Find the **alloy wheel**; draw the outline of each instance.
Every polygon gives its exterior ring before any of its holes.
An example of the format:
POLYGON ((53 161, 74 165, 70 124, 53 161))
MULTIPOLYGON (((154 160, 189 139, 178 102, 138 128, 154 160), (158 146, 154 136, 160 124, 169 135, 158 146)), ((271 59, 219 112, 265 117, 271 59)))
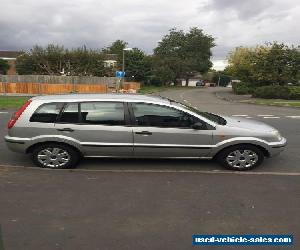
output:
POLYGON ((52 168, 60 168, 65 166, 71 159, 71 157, 67 150, 61 148, 55 147, 47 147, 49 148, 42 149, 42 150, 38 152, 37 158, 40 164, 41 164, 45 167, 52 168))
POLYGON ((233 168, 241 169, 246 168, 250 168, 256 164, 259 158, 256 152, 253 151, 248 149, 244 149, 246 150, 236 150, 228 154, 228 155, 226 158, 227 163, 233 168))

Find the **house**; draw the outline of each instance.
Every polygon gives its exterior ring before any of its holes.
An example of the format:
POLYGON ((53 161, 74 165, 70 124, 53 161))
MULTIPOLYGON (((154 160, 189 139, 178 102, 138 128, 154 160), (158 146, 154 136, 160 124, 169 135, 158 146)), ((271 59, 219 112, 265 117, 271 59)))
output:
POLYGON ((6 60, 8 63, 10 67, 7 72, 7 75, 17 75, 16 68, 16 61, 17 57, 23 54, 25 52, 15 51, 0 51, 0 59, 6 60))
MULTIPOLYGON (((188 86, 191 86, 195 87, 197 82, 202 81, 202 75, 200 74, 201 73, 195 72, 192 74, 193 75, 189 77, 188 82, 188 86)), ((180 79, 181 84, 182 86, 186 86, 186 79, 180 79)))
POLYGON ((115 68, 117 64, 117 61, 115 60, 104 60, 103 63, 104 63, 104 67, 107 68, 115 68))
POLYGON ((103 61, 105 69, 106 68, 116 68, 117 66, 117 55, 115 54, 105 54, 105 59, 103 61))

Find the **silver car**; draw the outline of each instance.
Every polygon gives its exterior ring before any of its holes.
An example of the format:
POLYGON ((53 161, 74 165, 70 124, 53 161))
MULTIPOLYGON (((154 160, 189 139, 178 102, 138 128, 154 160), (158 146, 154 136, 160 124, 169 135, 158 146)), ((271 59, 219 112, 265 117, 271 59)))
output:
POLYGON ((8 134, 5 138, 8 147, 15 152, 31 154, 34 162, 40 167, 55 168, 68 168, 75 167, 81 157, 164 158, 190 158, 215 159, 227 168, 235 170, 248 170, 260 165, 265 157, 270 157, 279 154, 285 147, 286 141, 276 129, 261 122, 239 118, 228 117, 200 111, 172 100, 158 97, 132 94, 72 94, 34 97, 22 106, 12 117, 8 124, 8 134))

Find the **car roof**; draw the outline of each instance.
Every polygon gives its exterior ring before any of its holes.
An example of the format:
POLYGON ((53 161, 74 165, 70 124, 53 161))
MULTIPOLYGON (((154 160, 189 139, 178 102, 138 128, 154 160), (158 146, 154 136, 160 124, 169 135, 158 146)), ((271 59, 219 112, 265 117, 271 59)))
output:
POLYGON ((107 100, 112 101, 123 101, 128 102, 132 101, 137 102, 139 101, 144 102, 151 102, 170 103, 170 100, 166 98, 159 96, 150 95, 132 94, 113 93, 111 94, 67 94, 53 95, 49 95, 33 97, 32 100, 45 101, 99 101, 107 100))

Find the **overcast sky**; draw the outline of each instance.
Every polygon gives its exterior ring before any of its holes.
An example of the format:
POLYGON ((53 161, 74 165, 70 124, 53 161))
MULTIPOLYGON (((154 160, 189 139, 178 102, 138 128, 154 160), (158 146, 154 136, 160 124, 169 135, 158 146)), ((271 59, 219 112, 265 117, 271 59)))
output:
POLYGON ((173 26, 187 31, 191 27, 198 27, 203 29, 205 33, 209 34, 216 38, 216 46, 213 51, 213 60, 220 65, 230 50, 237 46, 251 46, 269 41, 284 42, 290 44, 299 45, 300 35, 300 0, 263 0, 259 1, 249 0, 127 0, 71 0, 67 1, 55 0, 1 0, 0 17, 0 50, 11 50, 30 49, 34 44, 43 45, 50 43, 60 44, 70 48, 85 45, 91 48, 102 48, 117 39, 128 41, 130 46, 139 48, 150 54, 164 34, 173 26))

